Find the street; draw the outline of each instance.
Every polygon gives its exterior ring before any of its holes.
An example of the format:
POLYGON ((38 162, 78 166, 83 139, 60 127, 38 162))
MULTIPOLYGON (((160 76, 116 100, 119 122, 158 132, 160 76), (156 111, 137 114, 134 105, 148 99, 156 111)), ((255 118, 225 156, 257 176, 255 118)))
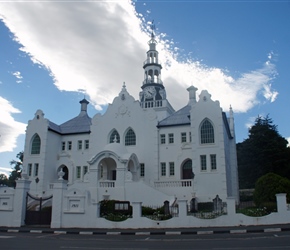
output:
POLYGON ((216 250, 221 249, 235 250, 246 249, 261 249, 265 250, 269 249, 290 249, 290 232, 267 233, 230 234, 225 233, 221 234, 181 235, 116 235, 97 235, 75 234, 61 234, 17 233, 0 233, 0 241, 1 249, 9 250, 10 249, 39 249, 43 250, 72 249, 95 249, 99 250, 104 249, 112 249, 116 250, 131 249, 190 249, 212 249, 216 250))

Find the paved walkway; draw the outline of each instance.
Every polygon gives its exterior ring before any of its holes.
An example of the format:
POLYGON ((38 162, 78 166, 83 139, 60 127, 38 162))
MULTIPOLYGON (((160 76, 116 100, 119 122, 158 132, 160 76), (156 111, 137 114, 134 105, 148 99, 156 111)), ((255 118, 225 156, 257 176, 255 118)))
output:
POLYGON ((194 234, 234 234, 257 233, 271 233, 285 231, 290 231, 290 224, 284 224, 282 225, 276 225, 254 226, 227 227, 223 227, 215 228, 217 227, 205 228, 183 228, 161 229, 100 229, 92 228, 88 229, 82 228, 69 228, 53 229, 48 227, 38 226, 24 226, 19 228, 9 227, 0 227, 0 232, 13 233, 30 233, 65 234, 104 235, 171 235, 194 234))

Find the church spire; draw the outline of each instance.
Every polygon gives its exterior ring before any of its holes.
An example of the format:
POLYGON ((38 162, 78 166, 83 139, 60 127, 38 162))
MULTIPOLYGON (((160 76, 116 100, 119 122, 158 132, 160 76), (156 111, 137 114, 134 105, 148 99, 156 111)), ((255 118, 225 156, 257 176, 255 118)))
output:
POLYGON ((161 77, 161 71, 162 67, 159 61, 158 56, 158 52, 156 49, 157 42, 155 38, 154 29, 155 31, 154 19, 151 24, 151 38, 148 43, 149 45, 149 49, 147 52, 147 58, 144 62, 143 66, 144 72, 144 78, 143 85, 146 84, 151 84, 153 83, 158 84, 162 84, 161 77))
POLYGON ((174 110, 168 101, 166 97, 166 92, 165 88, 161 79, 161 71, 162 67, 158 57, 159 56, 158 52, 156 48, 157 42, 155 38, 155 32, 154 34, 155 26, 153 20, 150 26, 151 28, 151 36, 149 42, 148 40, 149 49, 147 52, 147 58, 143 64, 144 74, 144 78, 142 86, 141 85, 142 90, 139 94, 140 104, 142 108, 147 109, 153 109, 158 112, 158 118, 159 120, 163 119, 174 112, 174 110))

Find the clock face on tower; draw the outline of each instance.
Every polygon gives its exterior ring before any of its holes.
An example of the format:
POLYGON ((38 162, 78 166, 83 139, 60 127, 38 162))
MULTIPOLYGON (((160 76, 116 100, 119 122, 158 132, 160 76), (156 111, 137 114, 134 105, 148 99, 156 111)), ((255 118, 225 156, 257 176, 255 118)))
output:
POLYGON ((144 90, 144 95, 146 99, 150 99, 154 97, 155 97, 156 93, 156 90, 154 86, 149 86, 150 87, 146 87, 144 90))

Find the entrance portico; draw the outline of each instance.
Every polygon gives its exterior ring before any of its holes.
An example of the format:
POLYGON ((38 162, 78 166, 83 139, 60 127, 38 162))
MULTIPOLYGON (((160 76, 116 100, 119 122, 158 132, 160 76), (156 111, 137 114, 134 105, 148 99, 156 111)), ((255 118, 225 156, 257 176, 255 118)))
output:
POLYGON ((94 156, 88 163, 90 164, 90 170, 96 171, 97 179, 99 183, 99 187, 124 187, 126 181, 138 181, 138 177, 139 163, 137 156, 133 153, 129 154, 126 148, 118 143, 110 143, 105 147, 103 151, 94 156))

